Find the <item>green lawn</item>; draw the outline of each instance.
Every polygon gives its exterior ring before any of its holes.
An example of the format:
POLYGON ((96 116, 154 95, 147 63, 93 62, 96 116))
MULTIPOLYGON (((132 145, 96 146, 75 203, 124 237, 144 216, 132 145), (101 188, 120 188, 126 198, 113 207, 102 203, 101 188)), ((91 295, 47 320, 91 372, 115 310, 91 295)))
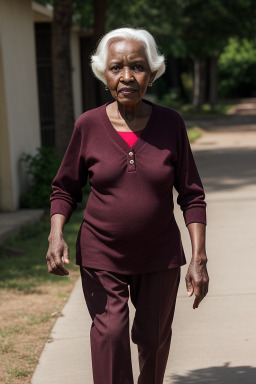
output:
POLYGON ((214 106, 207 104, 202 105, 200 108, 196 108, 190 103, 185 103, 173 97, 171 93, 163 95, 160 99, 153 95, 147 95, 147 98, 153 102, 167 107, 172 108, 181 114, 184 119, 193 119, 205 117, 211 118, 227 114, 234 105, 221 100, 214 106))
POLYGON ((220 103, 213 106, 209 105, 211 104, 205 104, 201 106, 203 107, 198 108, 194 108, 192 104, 185 104, 178 106, 177 110, 185 119, 189 119, 205 117, 215 117, 219 115, 225 115, 229 112, 228 111, 234 106, 230 104, 220 103))
POLYGON ((193 128, 188 128, 187 130, 188 136, 190 143, 192 143, 198 138, 202 135, 201 134, 197 128, 195 127, 191 127, 193 128))
MULTIPOLYGON (((35 292, 40 285, 50 283, 57 283, 69 282, 69 277, 60 277, 48 273, 46 259, 45 259, 48 247, 48 237, 50 230, 50 218, 48 212, 40 222, 32 226, 23 227, 19 235, 11 237, 2 244, 0 248, 0 289, 16 289, 28 293, 35 292)), ((78 268, 75 264, 75 247, 76 239, 80 225, 82 221, 83 214, 83 210, 76 210, 73 214, 69 222, 64 229, 64 238, 69 247, 71 263, 66 268, 73 270, 78 268)))

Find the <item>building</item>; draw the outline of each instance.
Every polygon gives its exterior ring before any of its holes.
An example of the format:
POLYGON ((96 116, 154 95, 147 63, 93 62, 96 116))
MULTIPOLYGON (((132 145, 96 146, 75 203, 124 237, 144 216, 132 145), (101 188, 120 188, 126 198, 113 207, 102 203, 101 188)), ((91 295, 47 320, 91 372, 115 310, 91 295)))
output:
MULTIPOLYGON (((29 185, 29 179, 26 173, 21 157, 23 153, 35 154, 38 147, 42 145, 54 146, 54 131, 53 98, 51 70, 51 24, 53 17, 53 9, 28 0, 0 0, 0 212, 11 212, 19 208, 19 200, 21 193, 26 192, 29 185)), ((89 33, 80 30, 77 26, 73 26, 71 34, 71 44, 73 92, 75 119, 90 106, 88 100, 88 87, 85 87, 85 79, 89 70, 88 59, 89 52, 86 48, 86 41, 91 38, 89 33)))

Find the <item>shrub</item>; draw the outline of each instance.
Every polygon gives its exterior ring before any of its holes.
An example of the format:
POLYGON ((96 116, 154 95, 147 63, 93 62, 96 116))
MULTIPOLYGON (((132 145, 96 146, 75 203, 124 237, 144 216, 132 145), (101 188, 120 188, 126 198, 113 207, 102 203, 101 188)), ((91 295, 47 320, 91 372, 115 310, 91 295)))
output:
POLYGON ((256 46, 255 41, 251 41, 244 39, 241 40, 232 38, 221 55, 218 62, 219 92, 221 97, 252 97, 256 95, 256 46))
POLYGON ((28 193, 22 194, 20 200, 20 206, 23 208, 46 208, 50 206, 50 202, 49 197, 52 192, 51 183, 55 176, 59 168, 61 161, 60 157, 57 154, 55 149, 50 147, 38 147, 36 155, 33 156, 29 154, 23 154, 21 160, 25 162, 28 174, 32 176, 31 186, 28 193))

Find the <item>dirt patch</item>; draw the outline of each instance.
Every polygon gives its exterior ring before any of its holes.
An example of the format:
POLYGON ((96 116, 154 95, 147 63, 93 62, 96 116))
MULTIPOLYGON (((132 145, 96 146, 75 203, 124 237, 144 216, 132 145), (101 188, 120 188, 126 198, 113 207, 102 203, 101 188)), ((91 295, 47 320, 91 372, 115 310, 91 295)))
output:
POLYGON ((38 286, 34 293, 26 294, 22 292, 11 290, 0 290, 0 383, 7 384, 30 383, 32 375, 38 362, 41 353, 47 340, 49 340, 51 330, 58 316, 61 316, 61 311, 66 302, 73 287, 79 275, 79 271, 72 271, 69 282, 61 284, 50 284, 38 286))

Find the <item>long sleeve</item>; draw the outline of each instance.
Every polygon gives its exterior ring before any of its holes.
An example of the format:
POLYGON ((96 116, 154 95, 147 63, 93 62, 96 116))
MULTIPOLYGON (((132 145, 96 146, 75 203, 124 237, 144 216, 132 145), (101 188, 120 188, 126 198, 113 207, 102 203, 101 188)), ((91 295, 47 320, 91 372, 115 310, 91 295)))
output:
POLYGON ((81 133, 76 123, 74 129, 74 130, 67 149, 59 169, 51 184, 53 192, 50 196, 51 207, 50 212, 50 216, 57 214, 62 214, 69 220, 73 212, 77 207, 77 202, 82 202, 82 189, 86 183, 88 174, 88 170, 84 159, 81 154, 82 142, 81 133))
POLYGON ((183 120, 180 116, 179 123, 179 135, 177 147, 177 160, 175 168, 175 177, 174 186, 178 193, 177 203, 179 204, 184 216, 185 224, 187 225, 193 222, 198 222, 206 224, 206 208, 205 195, 201 180, 199 175, 191 149, 185 125, 183 120))

